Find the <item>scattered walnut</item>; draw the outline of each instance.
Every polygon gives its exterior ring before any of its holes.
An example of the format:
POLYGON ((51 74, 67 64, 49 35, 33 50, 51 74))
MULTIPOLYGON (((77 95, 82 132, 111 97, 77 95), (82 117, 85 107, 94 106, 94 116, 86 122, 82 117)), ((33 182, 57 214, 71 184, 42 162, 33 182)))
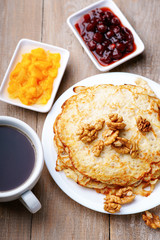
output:
POLYGON ((128 188, 122 188, 118 190, 115 194, 116 195, 108 195, 110 194, 106 195, 106 196, 104 204, 104 209, 109 212, 112 213, 114 213, 120 210, 121 206, 121 204, 125 204, 131 202, 135 197, 135 195, 133 195, 133 192, 131 187, 126 187, 128 188))
POLYGON ((93 146, 92 150, 94 154, 94 156, 99 157, 102 150, 103 150, 104 146, 104 142, 102 140, 98 140, 93 146))
POLYGON ((151 131, 151 126, 150 122, 140 116, 139 116, 137 120, 137 126, 139 130, 143 132, 147 132, 151 131))
POLYGON ((134 197, 135 199, 135 194, 134 196, 132 187, 125 187, 127 188, 123 188, 119 189, 116 193, 116 196, 120 198, 121 202, 119 203, 124 204, 125 204, 130 202, 133 201, 134 197))
POLYGON ((121 205, 116 203, 105 203, 104 206, 104 210, 110 213, 112 213, 119 212, 119 211, 121 207, 121 205))
POLYGON ((127 124, 123 123, 123 117, 119 116, 121 117, 118 117, 118 114, 109 114, 109 119, 111 120, 110 122, 106 122, 107 125, 109 129, 113 130, 117 130, 124 129, 126 125, 127 124))
POLYGON ((79 139, 85 143, 89 143, 97 138, 98 134, 98 131, 102 129, 105 121, 106 120, 100 119, 93 125, 87 124, 85 124, 82 126, 80 128, 77 132, 77 135, 79 135, 79 139))
POLYGON ((115 131, 108 129, 106 130, 102 133, 102 135, 105 140, 104 144, 106 145, 106 146, 111 144, 115 141, 119 134, 119 131, 117 130, 115 131))
POLYGON ((98 132, 93 128, 89 126, 91 125, 86 124, 85 126, 80 129, 77 133, 78 136, 79 134, 79 139, 85 143, 90 142, 97 138, 98 134, 98 132))
POLYGON ((147 226, 148 226, 154 229, 159 228, 160 228, 160 221, 159 216, 156 215, 148 211, 144 211, 146 212, 142 215, 142 218, 147 226))
POLYGON ((125 138, 117 137, 115 142, 112 143, 112 148, 117 152, 121 154, 128 154, 130 153, 132 158, 136 158, 138 153, 138 148, 136 144, 137 143, 133 143, 129 140, 125 138))
POLYGON ((117 152, 121 154, 126 154, 130 153, 130 144, 131 144, 129 140, 124 138, 118 137, 117 136, 117 140, 113 143, 112 144, 112 148, 117 152))
POLYGON ((110 213, 114 213, 119 211, 121 207, 121 201, 120 197, 113 195, 106 195, 106 196, 104 204, 104 210, 110 212, 110 213))

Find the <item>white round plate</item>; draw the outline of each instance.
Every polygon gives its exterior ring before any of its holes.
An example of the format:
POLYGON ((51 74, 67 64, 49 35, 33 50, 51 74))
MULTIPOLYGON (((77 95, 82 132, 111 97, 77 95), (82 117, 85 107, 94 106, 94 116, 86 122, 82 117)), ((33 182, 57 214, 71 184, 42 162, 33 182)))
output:
MULTIPOLYGON (((53 142, 54 135, 53 130, 53 125, 55 120, 57 116, 61 111, 61 107, 64 102, 70 97, 74 94, 73 87, 78 86, 89 86, 103 84, 112 84, 116 85, 129 84, 133 84, 135 85, 134 81, 140 77, 148 82, 149 85, 160 99, 160 85, 153 81, 141 76, 133 74, 127 73, 120 73, 105 73, 89 77, 79 82, 73 86, 63 93, 55 103, 48 115, 45 121, 42 134, 42 143, 44 151, 44 156, 47 167, 52 177, 59 187, 71 198, 80 204, 86 207, 99 212, 106 213, 103 208, 104 204, 104 194, 98 194, 95 190, 86 188, 81 186, 76 183, 71 179, 66 177, 63 171, 59 172, 55 171, 56 162, 57 154, 53 142)), ((137 195, 135 199, 132 203, 128 204, 122 206, 121 211, 115 214, 119 215, 132 214, 144 211, 155 207, 160 204, 160 184, 157 184, 155 189, 151 195, 147 197, 144 197, 137 195)))

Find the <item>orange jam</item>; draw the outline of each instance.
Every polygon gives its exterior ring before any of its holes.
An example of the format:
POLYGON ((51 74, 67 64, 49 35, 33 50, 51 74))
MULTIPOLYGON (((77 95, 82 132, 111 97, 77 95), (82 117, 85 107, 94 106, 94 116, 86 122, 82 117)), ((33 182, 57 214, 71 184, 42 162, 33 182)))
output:
POLYGON ((41 48, 36 48, 38 49, 34 49, 29 53, 23 54, 21 62, 18 63, 10 75, 10 80, 8 90, 9 96, 12 98, 19 98, 22 103, 26 105, 41 104, 46 104, 50 98, 52 93, 54 79, 56 78, 58 73, 58 69, 60 66, 60 61, 61 57, 59 53, 51 53, 41 48))

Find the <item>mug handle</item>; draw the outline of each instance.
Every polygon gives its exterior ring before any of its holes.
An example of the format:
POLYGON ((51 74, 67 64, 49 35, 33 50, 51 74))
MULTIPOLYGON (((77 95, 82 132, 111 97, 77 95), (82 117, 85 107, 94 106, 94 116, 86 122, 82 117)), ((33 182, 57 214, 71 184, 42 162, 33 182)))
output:
POLYGON ((20 200, 23 204, 31 213, 36 213, 39 209, 40 211, 41 205, 41 204, 34 194, 33 195, 32 191, 29 190, 27 191, 21 195, 20 200))

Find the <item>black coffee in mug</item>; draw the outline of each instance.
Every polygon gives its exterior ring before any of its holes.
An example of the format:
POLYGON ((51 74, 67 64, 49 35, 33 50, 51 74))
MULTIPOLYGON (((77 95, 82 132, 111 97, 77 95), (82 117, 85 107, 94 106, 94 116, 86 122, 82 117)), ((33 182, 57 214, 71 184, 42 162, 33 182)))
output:
POLYGON ((17 129, 16 128, 4 125, 0 125, 0 191, 7 191, 16 188, 26 181, 31 174, 32 171, 34 167, 35 161, 35 151, 31 142, 27 136, 17 129))

